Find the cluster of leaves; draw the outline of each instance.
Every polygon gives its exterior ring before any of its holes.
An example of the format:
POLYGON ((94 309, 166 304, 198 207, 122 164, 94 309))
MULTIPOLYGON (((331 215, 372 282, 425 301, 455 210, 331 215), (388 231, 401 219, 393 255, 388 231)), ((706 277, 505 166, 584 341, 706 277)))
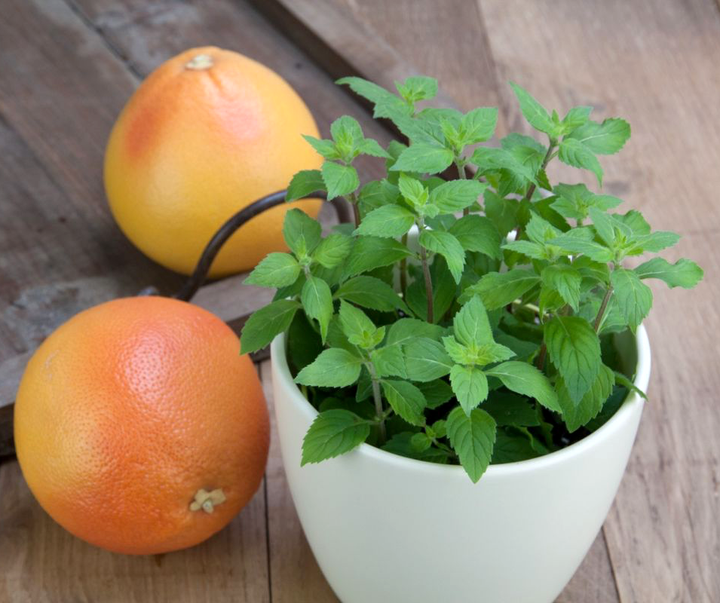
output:
POLYGON ((441 463, 460 463, 475 482, 490 464, 525 460, 559 449, 602 425, 620 405, 633 383, 619 371, 612 334, 638 327, 651 309, 652 295, 645 279, 660 279, 670 287, 693 287, 702 277, 702 269, 685 258, 673 264, 657 257, 631 268, 622 266, 625 258, 662 250, 677 243, 677 234, 653 231, 639 212, 613 213, 621 199, 591 191, 583 184, 550 184, 545 167, 554 159, 592 172, 601 186, 603 171, 597 156, 619 152, 631 134, 623 119, 590 120, 591 107, 574 107, 561 119, 517 85, 511 84, 528 124, 548 139, 546 145, 527 135, 509 134, 496 146, 480 146, 494 135, 498 110, 484 107, 468 112, 415 106, 438 93, 435 79, 417 76, 397 85, 398 95, 357 77, 339 81, 373 103, 376 117, 391 120, 409 143, 392 142, 387 148, 365 137, 357 120, 343 116, 331 125, 332 140, 306 139, 325 159, 321 169, 298 172, 288 188, 288 202, 324 190, 329 198, 343 196, 356 206, 356 224, 342 224, 323 238, 320 224, 295 208, 287 212, 283 234, 291 253, 272 253, 258 265, 245 282, 278 289, 274 301, 249 318, 242 335, 242 352, 253 352, 265 346, 279 333, 288 332, 288 356, 302 390, 320 411, 303 442, 303 463, 317 462, 345 453, 365 441, 406 457, 441 463), (363 154, 385 159, 386 177, 361 185, 353 161, 363 154), (458 171, 456 180, 438 177, 449 168, 458 171))

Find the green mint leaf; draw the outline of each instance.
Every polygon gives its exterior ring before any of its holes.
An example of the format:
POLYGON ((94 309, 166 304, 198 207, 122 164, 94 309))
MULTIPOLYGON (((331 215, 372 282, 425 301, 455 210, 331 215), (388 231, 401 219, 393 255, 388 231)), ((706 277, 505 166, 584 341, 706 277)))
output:
POLYGON ((624 120, 617 118, 611 118, 605 120, 601 123, 590 121, 572 132, 570 138, 577 140, 586 148, 595 154, 613 154, 619 152, 630 137, 631 133, 630 125, 624 120))
POLYGON ((459 142, 463 146, 483 142, 491 139, 495 131, 498 117, 498 109, 493 107, 482 107, 472 110, 463 116, 461 124, 463 135, 459 142))
POLYGON ((502 259, 501 244, 501 236, 494 224, 489 218, 472 214, 461 218, 453 224, 449 231, 460 243, 463 248, 467 251, 477 252, 482 253, 494 259, 502 259))
POLYGON ((303 135, 303 137, 316 151, 319 154, 324 158, 328 160, 336 160, 341 158, 341 154, 336 147, 335 143, 333 141, 320 139, 307 135, 303 135))
POLYGON ((314 420, 303 441, 301 465, 320 462, 327 459, 333 458, 350 451, 358 446, 366 440, 370 433, 370 426, 367 422, 348 410, 340 409, 322 411, 314 420))
POLYGON ((615 242, 615 225, 616 223, 610 215, 595 207, 590 207, 588 211, 590 217, 593 222, 593 225, 598 235, 607 246, 612 248, 615 242))
POLYGON ((518 360, 527 360, 537 352, 539 348, 539 344, 532 341, 527 341, 508 334, 499 329, 494 335, 496 342, 508 348, 514 353, 518 360))
POLYGON ((449 439, 453 448, 458 455, 461 464, 473 482, 477 483, 489 465, 491 458, 496 435, 496 424, 492 417, 482 409, 474 409, 468 417, 462 408, 456 407, 448 416, 446 426, 449 439))
POLYGON ((533 242, 543 244, 557 237, 563 233, 536 213, 532 213, 531 217, 526 226, 525 231, 529 239, 533 242))
POLYGON ((407 374, 409 379, 413 381, 428 382, 438 379, 450 373, 453 363, 440 342, 424 337, 418 337, 403 346, 407 374))
POLYGON ((358 151, 362 154, 381 158, 390 159, 391 155, 374 139, 364 139, 357 147, 358 151))
POLYGON ((483 344, 478 346, 474 345, 465 346, 461 344, 453 337, 443 337, 443 344, 448 354, 455 363, 467 366, 474 366, 481 367, 495 362, 504 361, 516 355, 511 349, 493 342, 483 344))
POLYGON ((416 179, 403 173, 399 175, 398 185, 400 193, 412 206, 419 207, 424 206, 428 200, 429 196, 429 192, 423 183, 416 179))
POLYGON ((256 267, 249 276, 245 279, 244 283, 264 287, 278 288, 290 285, 296 281, 300 273, 301 268, 296 259, 289 253, 269 253, 256 267))
POLYGON ((460 283, 465 262, 465 252, 462 246, 456 238, 450 233, 439 231, 425 230, 420 234, 419 241, 420 245, 432 252, 438 253, 444 257, 447 263, 449 269, 456 283, 460 283))
POLYGON ((434 98, 437 94, 438 90, 438 82, 435 78, 423 76, 408 77, 404 82, 394 82, 399 93, 404 100, 411 104, 421 100, 426 100, 434 98))
POLYGON ((482 408, 491 415, 499 426, 531 427, 539 425, 538 415, 534 406, 524 397, 511 393, 499 392, 495 391, 491 397, 484 403, 482 408))
POLYGON ((421 320, 410 318, 402 318, 393 324, 389 329, 387 341, 387 345, 405 344, 417 338, 427 338, 438 342, 444 331, 442 327, 421 320))
POLYGON ((593 108, 589 106, 579 106, 570 109, 564 118, 561 123, 563 128, 563 134, 569 134, 581 126, 585 125, 588 121, 593 108))
POLYGON ((357 239, 345 265, 345 277, 349 277, 381 267, 390 265, 412 254, 406 246, 393 239, 364 236, 357 239))
POLYGON ((325 191, 325 184, 320 170, 302 170, 294 175, 288 187, 286 195, 286 201, 289 202, 307 197, 313 193, 320 191, 325 191))
POLYGON ((534 259, 543 260, 548 259, 548 255, 543 245, 525 240, 518 241, 512 241, 503 245, 502 248, 511 251, 522 254, 534 259))
POLYGON ((561 162, 571 166, 591 171, 596 177, 600 186, 602 186, 603 170, 599 162, 594 153, 579 140, 574 138, 565 138, 560 144, 558 156, 561 162))
POLYGON ((355 168, 347 165, 343 165, 330 161, 326 161, 322 167, 322 175, 327 193, 328 201, 340 196, 346 196, 355 191, 359 186, 359 178, 355 168))
POLYGON ((653 298, 652 292, 648 286, 643 283, 634 271, 626 269, 615 269, 611 274, 611 280, 614 290, 613 294, 619 310, 625 318, 630 328, 634 332, 651 309, 653 298))
POLYGON ((542 278, 543 284, 557 291, 562 298, 564 302, 571 306, 574 310, 578 310, 580 302, 580 291, 582 280, 582 276, 578 270, 571 266, 564 264, 552 264, 543 269, 542 274, 542 278))
POLYGON ((487 398, 489 390, 487 378, 483 371, 475 367, 469 367, 458 365, 454 365, 450 373, 450 380, 452 389, 462 408, 466 415, 470 416, 472 410, 474 409, 487 398))
POLYGON ((373 364, 379 377, 383 378, 388 377, 399 377, 403 379, 407 378, 404 358, 401 346, 392 345, 373 350, 370 355, 373 364))
POLYGON ((446 148, 425 143, 414 143, 401 154, 395 164, 391 167, 391 171, 402 171, 435 174, 443 171, 451 165, 454 159, 452 151, 446 148))
POLYGON ((326 387, 347 387, 358 381, 362 366, 362 360, 345 349, 331 348, 323 351, 315 360, 300 371, 294 380, 298 383, 309 386, 326 387))
MULTIPOLYGON (((449 401, 454 395, 451 386, 445 381, 441 379, 430 381, 431 382, 418 383, 418 388, 422 391, 427 403, 427 408, 431 409, 435 409, 449 401)), ((442 436, 438 434, 438 437, 444 437, 444 435, 442 436)))
POLYGON ((602 365, 590 390, 584 394, 581 400, 577 402, 572 399, 562 378, 557 379, 556 387, 559 404, 562 409, 562 417, 570 434, 596 417, 600 412, 604 404, 612 392, 615 379, 613 371, 604 365, 602 365))
POLYGON ((646 393, 641 390, 626 376, 618 371, 614 371, 614 376, 616 384, 626 388, 630 391, 637 393, 641 397, 645 400, 648 400, 646 393))
POLYGON ((533 97, 525 90, 511 81, 510 84, 519 102, 521 111, 528 122, 533 128, 552 136, 557 135, 558 128, 545 108, 533 97))
POLYGON ((564 217, 570 219, 583 220, 588 217, 588 209, 593 206, 602 211, 606 211, 615 208, 622 202, 619 198, 609 195, 597 195, 593 193, 583 184, 570 185, 566 184, 558 184, 553 188, 553 192, 559 197, 550 205, 554 210, 564 217))
POLYGON ((638 255, 645 252, 651 252, 656 253, 674 245, 679 241, 680 237, 678 234, 666 231, 657 231, 650 234, 644 235, 637 237, 630 249, 627 251, 628 255, 638 255))
POLYGON ((331 135, 336 144, 336 148, 340 152, 342 157, 351 159, 357 147, 364 139, 362 129, 357 120, 349 116, 342 116, 331 123, 331 135))
POLYGON ((359 202, 365 214, 370 212, 371 210, 376 209, 385 205, 397 203, 399 199, 399 192, 398 187, 385 180, 379 181, 372 181, 363 186, 359 195, 359 202))
POLYGON ((366 314, 346 301, 342 300, 340 305, 339 318, 341 328, 350 343, 366 348, 371 348, 375 346, 370 343, 371 338, 378 330, 366 314))
POLYGON ((680 259, 674 265, 661 258, 654 258, 637 267, 634 271, 641 279, 653 278, 661 280, 667 284, 669 288, 680 287, 688 289, 695 287, 702 280, 704 273, 702 269, 693 261, 686 259, 680 259))
POLYGON ((528 147, 534 150, 538 154, 540 154, 543 158, 547 152, 547 147, 537 141, 532 137, 516 133, 511 133, 501 139, 501 147, 509 151, 515 148, 522 147, 528 147))
POLYGON ((333 313, 333 309, 332 294, 328 285, 324 280, 314 276, 310 276, 306 281, 301 292, 301 301, 307 316, 317 320, 320 326, 321 338, 324 343, 326 339, 329 323, 333 313))
POLYGON ((534 271, 516 268, 503 273, 494 272, 485 275, 474 285, 466 289, 461 298, 461 302, 469 295, 479 295, 487 310, 494 310, 506 306, 519 298, 539 283, 541 279, 534 271))
POLYGON ((449 453, 436 447, 431 447, 426 450, 421 452, 416 450, 411 443, 412 439, 416 434, 409 432, 402 432, 395 435, 382 446, 383 450, 405 457, 414 459, 443 464, 447 463, 449 453))
POLYGON ((474 180, 454 180, 442 184, 432 190, 430 194, 430 201, 444 214, 456 213, 474 204, 487 187, 486 185, 474 180))
POLYGON ((340 265, 350 253, 353 241, 350 237, 340 234, 331 234, 320 242, 320 243, 314 251, 311 258, 326 268, 334 268, 340 265))
POLYGON ((455 337, 447 336, 442 338, 443 346, 453 362, 463 365, 471 365, 474 363, 470 359, 470 350, 464 345, 458 343, 455 337))
POLYGON ((290 209, 285 215, 283 229, 283 234, 285 241, 288 246, 297 256, 301 258, 312 252, 319 243, 321 239, 321 227, 318 222, 299 209, 290 209))
POLYGON ((605 263, 613 261, 613 252, 603 245, 598 243, 593 240, 593 234, 588 228, 576 228, 559 236, 552 240, 552 245, 557 246, 569 254, 582 254, 596 262, 605 263))
POLYGON ((404 309, 405 305, 403 301, 395 291, 389 285, 377 278, 363 275, 353 278, 343 283, 337 291, 335 297, 339 299, 345 299, 363 307, 384 312, 390 312, 396 309, 404 309))
POLYGON ((650 226, 639 211, 631 210, 623 215, 616 215, 615 218, 620 220, 624 224, 630 228, 635 236, 649 235, 651 231, 650 226))
POLYGON ((425 144, 436 147, 443 147, 445 143, 444 136, 437 120, 432 118, 432 114, 428 114, 427 109, 423 111, 414 118, 410 117, 403 111, 398 111, 390 108, 388 116, 400 131, 404 135, 410 140, 412 144, 425 144))
POLYGON ((493 222, 501 236, 505 236, 509 232, 514 229, 518 222, 517 212, 518 214, 519 201, 515 199, 505 199, 489 189, 484 192, 485 212, 486 216, 493 222))
POLYGON ((291 324, 297 310, 301 307, 299 302, 292 300, 279 300, 271 303, 253 313, 243 327, 241 339, 241 353, 246 354, 258 351, 266 346, 279 334, 287 330, 291 324))
POLYGON ((508 170, 512 173, 523 179, 533 183, 537 183, 534 172, 532 168, 522 163, 510 152, 504 149, 489 147, 478 147, 473 153, 470 159, 470 163, 477 166, 481 173, 489 171, 508 170))
POLYGON ((432 444, 432 440, 427 434, 423 432, 419 432, 412 435, 410 442, 411 446, 415 451, 419 452, 423 452, 428 449, 429 449, 432 444))
POLYGON ((406 117, 412 114, 413 109, 399 98, 387 90, 376 84, 358 77, 344 77, 335 82, 340 85, 346 85, 357 94, 370 101, 374 104, 374 118, 380 117, 391 118, 397 114, 404 114, 406 117))
POLYGON ((536 399, 542 406, 556 412, 560 411, 556 394, 547 378, 543 373, 529 363, 516 361, 509 361, 487 370, 486 375, 496 377, 511 391, 536 399))
POLYGON ((372 211, 365 216, 355 232, 362 235, 369 235, 381 237, 394 238, 401 236, 407 233, 415 222, 415 217, 412 212, 399 205, 390 204, 379 208, 372 211))
POLYGON ((574 316, 557 316, 545 325, 544 338, 550 359, 557 368, 567 387, 570 398, 575 402, 579 402, 592 386, 600 369, 601 363, 600 343, 597 335, 588 321, 580 317, 574 316))
POLYGON ((494 342, 493 336, 486 309, 479 296, 475 296, 458 311, 453 320, 454 333, 458 340, 462 343, 468 346, 485 344, 494 342))
POLYGON ((493 450, 492 460, 492 464, 500 464, 517 462, 534 458, 540 455, 533 446, 533 436, 527 430, 500 428, 497 431, 496 439, 493 450))
POLYGON ((424 425, 425 421, 423 414, 426 404, 425 398, 422 393, 417 387, 410 383, 405 381, 388 379, 381 382, 384 395, 394 412, 407 422, 413 425, 420 426, 424 425))

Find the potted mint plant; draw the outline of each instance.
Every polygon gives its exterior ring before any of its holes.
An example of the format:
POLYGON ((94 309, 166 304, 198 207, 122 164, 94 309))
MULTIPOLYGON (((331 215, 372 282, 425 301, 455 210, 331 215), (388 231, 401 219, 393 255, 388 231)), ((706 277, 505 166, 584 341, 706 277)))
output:
POLYGON ((355 224, 341 224, 323 238, 320 224, 298 210, 288 211, 283 230, 290 253, 270 253, 245 282, 278 289, 274 301, 251 316, 242 333, 242 352, 253 352, 272 342, 273 383, 280 442, 291 491, 308 540, 330 584, 343 603, 392 602, 551 602, 571 578, 601 527, 620 482, 638 426, 650 369, 649 344, 641 323, 651 309, 652 293, 645 280, 658 278, 671 287, 694 287, 703 273, 691 260, 628 262, 641 254, 658 252, 677 243, 677 234, 653 231, 638 211, 617 212, 621 200, 579 184, 551 183, 545 168, 554 160, 592 172, 601 186, 604 173, 597 156, 619 152, 630 136, 630 126, 621 119, 591 120, 591 107, 574 107, 562 119, 513 83, 523 116, 544 140, 515 133, 502 138, 499 146, 484 145, 495 133, 497 109, 479 108, 464 114, 456 110, 416 107, 437 93, 437 81, 417 76, 397 85, 398 95, 357 77, 339 80, 375 106, 375 117, 389 119, 407 140, 384 147, 365 136, 356 120, 342 116, 331 127, 332 140, 306 139, 326 159, 321 170, 299 172, 288 187, 288 202, 324 190, 328 199, 343 196, 354 206, 355 224), (361 184, 352 162, 361 154, 376 156, 388 167, 385 178, 361 184))

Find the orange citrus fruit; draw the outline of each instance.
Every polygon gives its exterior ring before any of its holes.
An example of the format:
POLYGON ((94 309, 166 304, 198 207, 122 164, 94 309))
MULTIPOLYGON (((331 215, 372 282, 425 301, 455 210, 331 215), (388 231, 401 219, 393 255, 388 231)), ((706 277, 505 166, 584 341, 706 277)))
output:
POLYGON ((68 531, 88 542, 112 551, 131 554, 160 553, 196 545, 224 527, 250 500, 262 481, 269 446, 269 421, 262 388, 250 358, 239 354, 239 339, 221 319, 196 306, 169 298, 137 297, 110 301, 78 314, 56 330, 33 355, 22 378, 15 405, 15 439, 18 458, 27 483, 43 508, 68 531))
MULTIPOLYGON (((104 174, 106 192, 113 215, 122 230, 141 251, 164 266, 181 273, 190 274, 209 239, 228 218, 257 199, 286 188, 296 171, 319 168, 323 160, 300 135, 319 136, 315 122, 305 103, 283 78, 263 65, 237 53, 212 47, 190 49, 161 64, 140 86, 123 109, 111 133, 106 151, 104 174)), ((211 267, 210 277, 219 277, 251 269, 269 252, 286 250, 281 231, 287 206, 282 205, 253 218, 227 242, 211 267)), ((320 210, 320 200, 307 200, 292 205, 315 217, 320 210)))

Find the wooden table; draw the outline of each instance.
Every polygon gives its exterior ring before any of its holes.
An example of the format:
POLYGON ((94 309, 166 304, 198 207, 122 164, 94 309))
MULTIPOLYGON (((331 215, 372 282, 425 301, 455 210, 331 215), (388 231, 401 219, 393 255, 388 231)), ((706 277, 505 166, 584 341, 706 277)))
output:
MULTIPOLYGON (((445 92, 442 102, 466 109, 482 104, 500 106, 499 134, 524 127, 506 80, 517 80, 548 106, 564 110, 575 104, 594 104, 599 117, 622 115, 633 125, 633 138, 624 152, 606 161, 606 189, 644 211, 655 227, 677 230, 684 235, 676 253, 702 261, 706 281, 693 292, 658 289, 654 311, 648 322, 654 357, 650 399, 628 470, 613 508, 588 557, 559 600, 568 603, 720 602, 720 408, 718 278, 720 159, 720 10, 713 0, 329 0, 31 0, 1 0, 0 35, 0 370, 19 364, 56 325, 86 306, 154 284, 169 293, 181 279, 150 262, 131 246, 111 220, 100 179, 103 149, 114 118, 140 80, 165 59, 188 47, 213 44, 246 53, 281 73, 306 100, 325 134, 332 119, 346 112, 356 116, 370 134, 386 142, 391 134, 369 120, 366 108, 331 83, 335 77, 357 73, 386 85, 417 72, 438 76, 445 92)), ((107 554, 71 537, 46 516, 28 492, 15 460, 0 465, 0 602, 234 601, 288 603, 335 601, 308 548, 291 501, 275 439, 264 484, 250 505, 220 534, 195 549, 165 556, 138 558, 107 554)), ((205 289, 200 301, 229 318, 243 314, 232 304, 239 285, 234 279, 205 289)), ((267 363, 259 367, 269 397, 267 363)), ((13 395, 10 381, 0 384, 2 395, 13 395)), ((363 166, 365 178, 374 175, 369 164, 363 166)), ((0 423, 11 419, 0 409, 0 423)))

